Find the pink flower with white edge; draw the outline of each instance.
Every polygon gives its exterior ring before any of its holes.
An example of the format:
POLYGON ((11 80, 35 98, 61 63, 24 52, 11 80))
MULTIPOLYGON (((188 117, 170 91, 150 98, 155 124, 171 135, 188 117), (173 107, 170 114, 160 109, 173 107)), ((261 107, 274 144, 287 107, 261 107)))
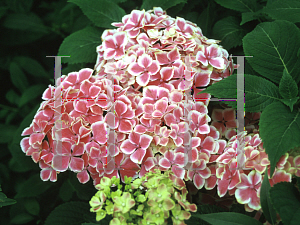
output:
POLYGON ((219 197, 222 197, 228 192, 226 191, 231 190, 237 186, 241 181, 241 176, 240 171, 236 169, 236 159, 229 164, 223 164, 225 165, 220 164, 216 171, 216 176, 218 179, 217 184, 218 184, 217 188, 219 197))
POLYGON ((124 32, 116 32, 116 33, 110 36, 105 37, 105 40, 103 41, 104 59, 107 59, 105 60, 116 58, 114 59, 119 59, 124 56, 125 47, 128 41, 127 40, 126 33, 124 32))
POLYGON ((225 63, 223 58, 222 57, 222 52, 221 48, 217 45, 215 44, 213 44, 207 47, 203 46, 202 49, 202 51, 198 51, 196 57, 197 61, 200 61, 204 66, 208 66, 208 64, 209 64, 215 68, 218 69, 224 69, 225 67, 225 63))
POLYGON ((191 180, 198 189, 200 189, 204 186, 205 182, 205 180, 209 178, 211 176, 211 172, 209 168, 206 165, 206 161, 202 159, 200 159, 192 163, 192 164, 188 170, 187 175, 187 177, 191 180))
POLYGON ((185 174, 185 169, 181 167, 185 166, 184 165, 184 154, 182 153, 175 153, 172 151, 169 151, 165 152, 163 157, 159 160, 159 166, 163 167, 163 168, 167 169, 171 168, 171 169, 176 176, 181 179, 183 179, 185 174))
POLYGON ((235 110, 230 108, 226 108, 228 109, 214 109, 212 113, 212 121, 211 125, 215 127, 220 131, 220 135, 224 135, 226 130, 229 128, 236 128, 237 126, 237 124, 235 110))
POLYGON ((274 184, 281 182, 291 182, 292 180, 292 175, 283 170, 279 170, 275 168, 275 170, 273 174, 272 178, 270 178, 270 166, 268 169, 268 176, 270 184, 270 185, 272 188, 274 184))
POLYGON ((62 172, 66 171, 69 167, 72 171, 76 172, 80 172, 83 170, 84 166, 84 161, 83 159, 79 157, 74 157, 77 156, 81 156, 83 155, 85 150, 84 147, 84 143, 81 142, 76 145, 72 145, 68 142, 62 142, 62 148, 57 148, 58 152, 54 156, 52 162, 52 168, 56 170, 62 172))
POLYGON ((153 137, 149 135, 143 134, 142 135, 134 132, 131 132, 129 135, 129 139, 122 142, 121 146, 120 147, 121 151, 126 154, 130 154, 130 159, 135 163, 141 163, 146 153, 146 150, 149 146, 153 138, 153 137))
POLYGON ((205 114, 201 114, 200 112, 193 110, 189 112, 188 116, 188 120, 190 121, 189 125, 190 129, 192 132, 199 131, 200 134, 205 134, 209 133, 210 129, 209 128, 208 122, 210 121, 210 117, 209 116, 205 114))
POLYGON ((166 146, 169 140, 169 135, 171 132, 171 130, 168 130, 166 126, 162 127, 158 126, 160 125, 155 125, 155 134, 156 134, 153 138, 155 142, 156 145, 161 145, 166 146))
POLYGON ((134 112, 131 107, 131 106, 126 105, 124 102, 117 100, 115 104, 115 114, 114 114, 111 112, 107 113, 104 120, 110 127, 110 128, 114 129, 118 128, 119 131, 122 132, 126 133, 131 132, 134 126, 134 121, 132 120, 134 117, 134 112))
POLYGON ((49 180, 53 182, 56 182, 57 180, 57 175, 59 172, 55 170, 50 166, 42 161, 39 162, 39 167, 42 169, 40 173, 40 176, 43 181, 47 181, 49 180))
POLYGON ((128 68, 128 72, 133 75, 137 77, 136 80, 137 83, 142 86, 146 86, 150 80, 150 76, 155 74, 159 71, 160 67, 158 62, 157 61, 152 59, 149 55, 145 54, 143 54, 143 55, 139 57, 137 62, 132 63, 128 68))
POLYGON ((254 170, 247 175, 243 173, 242 175, 241 173, 241 183, 239 183, 236 187, 235 196, 237 200, 240 204, 245 204, 250 208, 246 208, 246 212, 247 211, 259 210, 261 208, 260 201, 260 189, 262 182, 262 175, 256 171, 254 170))

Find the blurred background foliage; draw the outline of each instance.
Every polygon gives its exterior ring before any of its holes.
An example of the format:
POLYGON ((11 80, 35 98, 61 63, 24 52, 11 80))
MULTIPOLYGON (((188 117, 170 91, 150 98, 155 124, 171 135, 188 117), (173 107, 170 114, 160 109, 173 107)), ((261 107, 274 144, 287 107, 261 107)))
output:
MULTIPOLYGON (((72 57, 63 59, 62 74, 77 71, 84 67, 93 68, 96 61, 96 46, 101 45, 101 34, 105 29, 113 28, 108 21, 96 27, 92 20, 86 16, 78 6, 78 0, 69 1, 63 0, 1 0, 0 5, 0 49, 1 94, 0 113, 0 183, 3 193, 0 192, 0 224, 75 224, 83 222, 94 223, 94 215, 90 216, 88 202, 95 192, 92 182, 82 185, 76 179, 76 174, 67 172, 58 175, 58 179, 56 183, 41 181, 39 175, 40 167, 21 151, 20 144, 22 131, 31 124, 33 118, 42 100, 42 94, 49 84, 54 85, 54 59, 45 56, 68 55, 72 57), (78 214, 85 212, 85 222, 75 218, 75 223, 71 218, 65 217, 65 222, 52 221, 46 218, 52 213, 57 216, 54 210, 57 206, 61 207, 59 216, 71 209, 78 214), (75 203, 69 201, 76 201, 81 208, 72 209, 75 203), (4 206, 1 202, 6 202, 8 206, 4 206), (4 200, 6 195, 8 199, 4 200)), ((261 17, 260 10, 267 1, 256 1, 256 7, 251 15, 247 17, 236 11, 224 8, 212 0, 143 0, 92 0, 102 4, 104 11, 114 10, 117 6, 119 14, 114 16, 120 21, 124 13, 128 14, 134 9, 140 9, 142 5, 146 10, 151 9, 155 6, 161 6, 171 17, 179 16, 196 23, 202 30, 205 37, 221 40, 224 47, 232 55, 244 55, 242 46, 242 39, 244 35, 253 30, 258 23, 268 19, 265 15, 261 17)), ((245 213, 242 204, 236 211, 245 213)), ((248 72, 252 74, 257 74, 253 71, 248 72)))

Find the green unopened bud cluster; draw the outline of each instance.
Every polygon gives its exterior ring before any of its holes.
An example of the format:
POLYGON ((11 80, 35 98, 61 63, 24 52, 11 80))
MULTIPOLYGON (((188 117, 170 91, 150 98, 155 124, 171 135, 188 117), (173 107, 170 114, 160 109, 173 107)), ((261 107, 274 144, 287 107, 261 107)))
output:
POLYGON ((112 215, 113 219, 110 221, 110 225, 162 225, 167 224, 167 219, 171 216, 173 224, 184 225, 184 220, 189 219, 191 215, 189 211, 195 211, 190 209, 196 209, 196 205, 188 203, 185 198, 186 198, 187 189, 182 190, 183 194, 181 195, 177 189, 177 187, 169 177, 169 171, 162 174, 160 170, 155 170, 155 172, 150 172, 140 179, 139 178, 132 181, 132 178, 124 176, 125 186, 120 184, 120 179, 115 177, 112 178, 102 177, 100 184, 96 185, 98 192, 90 199, 91 212, 96 212, 96 220, 99 221, 105 218, 107 214, 112 215), (117 191, 112 191, 112 187, 117 187, 117 191), (181 205, 184 209, 182 210, 181 205))

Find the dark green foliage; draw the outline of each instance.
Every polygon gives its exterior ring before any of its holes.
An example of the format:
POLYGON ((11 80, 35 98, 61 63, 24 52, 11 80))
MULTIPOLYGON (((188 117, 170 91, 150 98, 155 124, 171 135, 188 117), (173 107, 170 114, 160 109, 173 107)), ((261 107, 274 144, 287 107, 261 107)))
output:
MULTIPOLYGON (((29 126, 42 101, 41 96, 49 84, 54 85, 54 59, 46 56, 67 55, 72 57, 62 59, 62 75, 85 67, 93 68, 97 56, 96 47, 102 43, 101 36, 104 30, 113 28, 111 22, 121 22, 123 16, 135 9, 151 10, 154 6, 162 7, 174 19, 178 16, 197 24, 202 30, 203 36, 223 41, 219 43, 234 56, 241 55, 254 56, 245 60, 245 111, 250 112, 262 112, 259 131, 270 160, 272 173, 279 158, 287 152, 300 146, 299 137, 300 118, 299 110, 300 54, 300 3, 296 0, 203 0, 199 1, 187 0, 21 0, 2 0, 0 4, 0 69, 1 73, 0 134, 0 188, 0 224, 79 225, 109 224, 112 217, 108 216, 100 222, 95 222, 95 213, 90 213, 88 201, 96 192, 91 179, 87 184, 79 184, 75 173, 67 173, 59 174, 57 183, 40 181, 40 167, 21 151, 20 144, 22 131, 29 126)), ((259 221, 253 219, 256 212, 251 213, 245 212, 243 205, 233 204, 229 210, 209 205, 199 205, 198 209, 186 223, 191 224, 261 224, 266 221, 275 224, 276 211, 284 221, 277 224, 299 224, 299 178, 296 187, 291 183, 280 183, 271 188, 265 180, 261 188, 261 196, 263 215, 259 221)), ((237 91, 235 74, 205 89, 216 98, 236 98, 237 91)), ((236 102, 225 102, 230 106, 236 108, 236 102)))

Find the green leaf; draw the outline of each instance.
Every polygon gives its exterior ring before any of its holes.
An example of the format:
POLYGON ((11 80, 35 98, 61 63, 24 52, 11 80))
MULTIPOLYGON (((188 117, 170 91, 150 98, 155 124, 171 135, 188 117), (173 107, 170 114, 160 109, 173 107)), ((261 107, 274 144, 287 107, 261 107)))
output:
POLYGON ((152 10, 154 6, 155 7, 160 7, 164 10, 166 10, 181 3, 187 3, 187 0, 143 0, 143 3, 141 7, 141 10, 145 9, 146 10, 152 10))
POLYGON ((11 223, 14 224, 26 224, 34 219, 35 218, 31 215, 27 213, 22 213, 20 214, 19 214, 13 218, 12 217, 11 223))
POLYGON ((296 98, 288 99, 280 99, 280 101, 284 103, 286 105, 290 107, 291 113, 293 111, 293 107, 297 101, 298 101, 299 97, 294 97, 296 98))
POLYGON ((300 137, 300 111, 295 112, 291 112, 283 103, 279 102, 274 102, 265 108, 261 115, 259 124, 260 130, 260 135, 264 144, 264 147, 270 161, 271 167, 270 175, 272 176, 276 165, 280 157, 290 150, 295 147, 300 146, 300 139, 295 137, 300 137))
POLYGON ((0 18, 1 18, 5 15, 8 8, 9 7, 0 7, 0 18))
POLYGON ((31 5, 32 7, 33 0, 21 0, 23 1, 15 0, 6 0, 6 3, 12 11, 19 12, 26 12, 30 11, 31 5))
POLYGON ((9 102, 10 103, 16 105, 20 104, 19 103, 20 97, 15 91, 16 90, 10 89, 6 94, 5 96, 6 98, 9 102))
POLYGON ((259 10, 255 12, 246 12, 242 13, 242 20, 240 24, 241 25, 242 25, 250 21, 252 21, 260 18, 262 11, 263 10, 259 10))
POLYGON ((48 33, 48 28, 44 25, 42 21, 36 14, 32 13, 28 14, 18 13, 12 13, 7 16, 3 22, 3 26, 10 29, 34 32, 44 33, 44 34, 48 33))
POLYGON ((39 96, 41 100, 41 97, 43 93, 47 87, 45 87, 45 85, 38 84, 38 85, 31 86, 27 89, 25 90, 20 99, 19 102, 18 106, 21 107, 28 103, 29 102, 37 98, 39 96))
POLYGON ((300 2, 297 0, 277 0, 268 5, 264 8, 264 12, 266 13, 274 19, 277 20, 286 20, 295 23, 300 22, 300 2))
POLYGON ((114 27, 110 24, 114 22, 119 22, 121 21, 123 16, 127 13, 115 3, 111 1, 105 0, 70 0, 67 2, 71 2, 79 6, 83 12, 96 26, 106 28, 110 28, 114 27))
POLYGON ((291 183, 287 182, 281 182, 276 184, 270 189, 270 193, 271 199, 275 208, 279 214, 281 218, 284 225, 298 225, 300 222, 300 194, 296 187, 291 183))
POLYGON ((65 202, 69 201, 72 197, 74 190, 73 186, 70 183, 69 179, 65 181, 62 185, 59 191, 59 195, 61 199, 65 202))
POLYGON ((200 27, 204 35, 206 36, 210 34, 213 27, 213 25, 215 21, 216 15, 215 4, 212 4, 208 3, 208 5, 202 12, 196 21, 195 21, 198 26, 199 27, 200 27))
POLYGON ((83 29, 72 34, 65 38, 59 49, 58 55, 68 55, 71 57, 64 57, 62 58, 62 62, 73 64, 78 63, 90 63, 95 62, 97 55, 96 51, 96 47, 101 44, 101 35, 102 31, 96 28, 92 27, 87 27, 83 29))
POLYGON ((247 33, 240 25, 240 21, 237 17, 229 16, 216 22, 216 23, 213 28, 213 33, 216 38, 217 39, 221 40, 221 45, 226 49, 230 49, 234 47, 242 45, 242 39, 246 34, 247 33))
POLYGON ((269 180, 267 175, 265 175, 261 186, 260 193, 260 200, 263 213, 265 217, 269 223, 274 224, 276 223, 276 212, 271 202, 269 191, 271 187, 270 186, 269 180))
POLYGON ((80 225, 86 221, 85 217, 87 216, 91 216, 96 217, 94 214, 89 212, 90 208, 89 203, 87 202, 83 202, 77 201, 75 202, 69 202, 62 204, 57 207, 50 213, 45 222, 45 225, 80 225))
POLYGON ((208 222, 213 225, 221 225, 219 224, 226 225, 261 225, 263 224, 253 218, 239 213, 231 212, 219 212, 221 213, 202 214, 194 214, 193 217, 196 217, 204 220, 208 222))
MULTIPOLYGON (((260 112, 268 105, 275 101, 281 101, 279 91, 277 86, 271 82, 261 77, 245 74, 245 91, 244 89, 245 97, 245 111, 250 112, 260 112)), ((237 97, 237 76, 238 75, 234 74, 208 87, 200 93, 209 93, 214 96, 220 99, 229 99, 227 98, 236 99, 237 97)), ((238 108, 236 102, 226 101, 226 104, 234 108, 238 108)))
POLYGON ((284 69, 282 78, 281 79, 279 85, 279 91, 281 95, 284 99, 290 99, 296 97, 298 94, 298 89, 297 84, 291 76, 287 71, 288 70, 284 69))
POLYGON ((34 198, 28 198, 30 199, 26 199, 26 202, 25 200, 24 205, 26 209, 28 212, 29 213, 32 215, 38 216, 36 215, 38 215, 40 211, 40 207, 38 201, 34 198))
POLYGON ((48 74, 46 71, 39 62, 29 57, 23 56, 19 56, 14 58, 14 61, 17 62, 20 67, 29 74, 34 76, 35 77, 49 78, 48 74))
POLYGON ((281 100, 278 87, 273 83, 261 77, 256 76, 252 75, 245 75, 245 110, 248 112, 260 112, 264 110, 267 106, 275 101, 277 101, 281 100))
MULTIPOLYGON (((2 192, 0 192, 0 208, 4 206, 6 206, 11 205, 16 203, 16 200, 7 198, 7 196, 2 192)), ((2 191, 1 189, 0 187, 0 191, 2 191)))
POLYGON ((0 143, 7 143, 11 142, 17 129, 17 127, 13 125, 0 124, 0 143))
POLYGON ((254 12, 256 9, 256 0, 229 0, 231 1, 225 0, 215 0, 215 2, 216 2, 222 6, 229 9, 235 10, 241 12, 254 12))
POLYGON ((250 64, 258 73, 276 83, 279 83, 282 76, 282 72, 285 68, 291 76, 295 79, 297 83, 300 81, 300 58, 297 57, 297 52, 300 47, 300 30, 293 23, 286 21, 282 21, 269 22, 265 22, 258 25, 256 27, 253 31, 247 34, 243 39, 243 46, 245 55, 254 56, 246 58, 250 64))
POLYGON ((203 93, 210 93, 210 94, 215 96, 218 98, 231 98, 236 99, 237 97, 237 75, 235 74, 232 75, 218 82, 213 84, 214 85, 209 86, 204 90, 198 93, 198 94, 203 93))
POLYGON ((53 184, 49 182, 46 182, 42 181, 39 175, 40 174, 36 174, 32 176, 29 179, 23 183, 21 188, 20 190, 15 197, 15 198, 30 197, 35 197, 45 192, 50 188, 54 185, 53 184))
POLYGON ((29 85, 26 77, 24 73, 21 69, 16 63, 12 62, 10 65, 10 75, 12 83, 22 92, 24 92, 29 85))

